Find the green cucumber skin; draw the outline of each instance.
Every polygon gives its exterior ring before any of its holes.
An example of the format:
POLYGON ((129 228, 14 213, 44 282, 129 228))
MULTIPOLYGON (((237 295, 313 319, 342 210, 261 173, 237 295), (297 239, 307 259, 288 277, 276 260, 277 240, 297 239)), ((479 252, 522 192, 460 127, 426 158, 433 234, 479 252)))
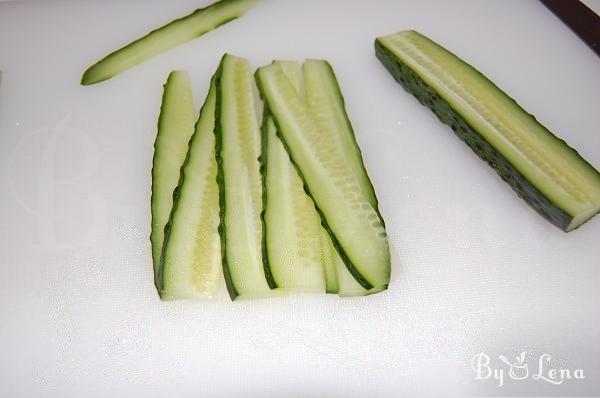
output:
MULTIPOLYGON (((367 290, 369 290, 374 287, 371 283, 364 278, 356 268, 337 239, 327 222, 324 214, 321 209, 317 206, 311 193, 306 183, 306 179, 298 166, 294 160, 292 153, 284 138, 280 132, 280 127, 276 118, 272 117, 277 129, 277 135, 280 139, 290 158, 290 159, 302 181, 304 190, 308 196, 312 199, 321 220, 321 224, 331 238, 334 246, 349 271, 360 285, 367 290)), ((268 101, 265 95, 262 86, 260 75, 257 70, 255 73, 255 78, 259 92, 265 106, 269 106, 268 101)))
POLYGON ((266 105, 264 105, 263 114, 263 118, 261 128, 261 154, 259 158, 260 164, 260 171, 262 182, 262 209, 260 215, 262 230, 261 252, 266 281, 271 289, 275 289, 279 287, 276 282, 271 269, 268 256, 267 241, 267 236, 268 230, 265 218, 268 198, 266 187, 267 172, 268 152, 268 127, 269 111, 266 105))
MULTIPOLYGON (((167 27, 182 21, 192 18, 198 14, 213 9, 220 8, 227 4, 245 0, 221 0, 202 8, 196 9, 191 13, 183 17, 175 19, 160 27, 151 31, 143 36, 107 55, 98 61, 87 69, 82 76, 80 85, 89 85, 105 81, 130 68, 130 67, 113 73, 97 75, 97 68, 101 67, 103 63, 109 60, 115 55, 128 51, 133 45, 138 44, 157 34, 167 27)), ((238 15, 221 21, 211 29, 199 32, 196 36, 190 39, 190 41, 207 33, 240 17, 238 15)), ((148 59, 146 58, 139 61, 131 67, 138 65, 148 59)), ((177 46, 184 43, 180 43, 175 46, 177 46)))
POLYGON ((219 218, 220 220, 218 230, 221 243, 221 254, 224 278, 228 292, 232 301, 236 299, 239 295, 236 289, 229 269, 226 247, 226 226, 225 224, 226 202, 224 176, 223 161, 221 154, 222 148, 222 128, 220 119, 222 95, 221 88, 221 79, 224 60, 227 54, 224 54, 220 61, 219 66, 215 75, 216 93, 215 118, 215 126, 214 130, 215 138, 215 156, 218 168, 217 175, 217 182, 219 189, 219 218))
POLYGON ((397 82, 408 92, 414 95, 421 104, 429 108, 438 118, 441 122, 449 126, 461 140, 467 144, 481 159, 488 163, 513 190, 539 214, 557 227, 566 232, 573 217, 567 213, 548 198, 525 178, 504 156, 485 140, 476 130, 471 127, 461 115, 457 112, 430 87, 411 69, 394 56, 388 49, 377 40, 375 40, 375 48, 376 56, 397 82))

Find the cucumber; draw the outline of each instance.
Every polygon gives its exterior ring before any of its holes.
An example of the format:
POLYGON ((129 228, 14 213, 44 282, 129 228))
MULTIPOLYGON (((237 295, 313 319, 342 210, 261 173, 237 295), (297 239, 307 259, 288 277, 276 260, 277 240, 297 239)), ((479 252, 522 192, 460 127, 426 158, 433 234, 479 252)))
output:
POLYGON ((317 112, 327 113, 326 109, 312 108, 302 98, 290 82, 281 66, 276 63, 257 69, 256 78, 261 96, 272 115, 278 131, 286 148, 304 183, 306 192, 311 196, 320 215, 322 224, 329 234, 335 247, 347 268, 355 279, 367 290, 388 284, 390 275, 390 254, 384 225, 379 213, 369 201, 361 186, 359 176, 354 174, 358 167, 353 166, 354 159, 346 154, 345 149, 338 143, 337 132, 325 129, 314 119, 317 112))
POLYGON ((311 112, 321 129, 329 131, 339 147, 349 159, 349 165, 357 179, 364 196, 378 212, 378 201, 372 185, 365 168, 360 149, 356 141, 353 129, 346 112, 344 99, 341 93, 334 71, 327 61, 310 59, 304 62, 302 66, 302 75, 304 83, 304 92, 311 112))
POLYGON ((392 75, 404 88, 435 113, 441 121, 449 126, 478 156, 484 160, 538 213, 553 224, 566 232, 576 229, 600 211, 600 173, 562 140, 553 134, 522 108, 510 97, 474 68, 428 38, 414 31, 405 31, 377 38, 375 42, 376 55, 392 75))
POLYGON ((213 77, 209 91, 199 116, 181 172, 179 183, 173 195, 174 202, 169 221, 165 229, 165 237, 159 273, 160 291, 162 300, 213 297, 217 294, 222 273, 221 264, 220 238, 218 233, 219 217, 218 186, 216 181, 217 167, 215 156, 215 137, 213 133, 215 122, 216 89, 213 77))
POLYGON ((190 138, 194 132, 195 113, 192 98, 189 75, 184 71, 172 71, 169 76, 164 86, 161 110, 158 122, 158 130, 154 145, 155 150, 153 159, 152 176, 151 213, 152 217, 150 238, 151 242, 155 284, 158 288, 158 276, 160 260, 164 238, 164 230, 168 220, 173 203, 173 191, 177 187, 180 175, 180 168, 185 159, 190 138))
POLYGON ((221 239, 222 261, 225 280, 231 299, 266 297, 275 294, 270 288, 273 284, 270 274, 265 274, 262 258, 262 224, 261 220, 262 202, 262 182, 259 159, 261 142, 259 128, 254 106, 253 82, 249 62, 243 58, 225 54, 222 59, 217 74, 217 94, 215 124, 216 154, 218 173, 220 216, 219 232, 221 239))
MULTIPOLYGON (((377 197, 363 162, 360 148, 356 141, 353 129, 345 108, 345 102, 332 67, 326 60, 307 59, 302 66, 302 75, 304 83, 304 91, 308 105, 315 120, 322 129, 332 132, 339 146, 351 160, 350 164, 365 197, 379 214, 377 197)), ((375 287, 369 290, 364 289, 352 276, 345 266, 340 257, 336 255, 331 259, 333 266, 335 281, 335 291, 340 297, 361 296, 378 292, 387 289, 387 284, 375 287)))
POLYGON ((264 234, 263 241, 264 255, 263 260, 266 271, 272 275, 272 288, 281 288, 287 291, 312 292, 321 292, 325 290, 325 280, 321 252, 322 248, 320 219, 310 198, 305 194, 301 180, 277 134, 275 126, 267 110, 263 125, 262 152, 261 156, 264 186, 264 234))
POLYGON ((152 57, 200 36, 220 26, 241 16, 256 3, 256 0, 221 0, 207 7, 198 9, 186 16, 171 22, 151 32, 139 39, 108 55, 86 70, 83 75, 81 81, 81 85, 88 85, 104 81, 152 57))

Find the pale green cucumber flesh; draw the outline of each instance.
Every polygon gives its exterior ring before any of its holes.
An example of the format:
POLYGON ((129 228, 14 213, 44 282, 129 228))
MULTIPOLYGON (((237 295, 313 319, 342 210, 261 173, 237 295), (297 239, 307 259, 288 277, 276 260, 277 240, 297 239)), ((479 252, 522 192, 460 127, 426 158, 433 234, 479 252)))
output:
POLYGON ((86 70, 82 77, 81 84, 86 85, 97 83, 110 78, 152 57, 209 32, 226 23, 239 17, 255 4, 257 0, 221 0, 204 8, 196 10, 190 14, 167 24, 151 32, 137 40, 108 55, 86 70))
POLYGON ((336 278, 337 294, 341 297, 348 297, 365 296, 377 293, 385 290, 389 287, 387 284, 380 286, 375 286, 368 290, 359 284, 338 256, 338 260, 334 262, 336 273, 336 278))
POLYGON ((304 92, 309 107, 314 118, 321 128, 329 132, 340 148, 351 159, 348 163, 356 177, 363 194, 372 206, 378 211, 378 203, 373 186, 368 176, 363 160, 360 148, 357 143, 353 129, 345 108, 345 101, 334 72, 328 61, 311 59, 305 61, 302 66, 302 73, 304 85, 304 92))
POLYGON ((214 119, 215 115, 216 90, 213 78, 209 91, 195 127, 195 132, 191 139, 186 159, 182 167, 179 183, 175 191, 173 207, 165 232, 165 238, 161 261, 160 276, 161 296, 162 300, 213 297, 217 294, 222 273, 221 266, 220 240, 218 235, 219 213, 217 175, 217 167, 215 155, 214 119))
POLYGON ((399 83, 422 103, 428 107, 485 161, 531 206, 542 216, 564 231, 570 231, 580 226, 600 211, 600 173, 562 140, 549 131, 505 93, 482 74, 453 54, 424 36, 414 31, 405 31, 375 39, 376 55, 399 83))
POLYGON ((322 263, 320 234, 322 230, 319 217, 310 198, 304 193, 303 184, 284 147, 277 135, 275 126, 271 118, 267 116, 263 128, 263 152, 261 156, 263 163, 265 201, 264 206, 264 239, 266 258, 265 267, 271 274, 274 286, 288 291, 305 292, 324 292, 325 286, 324 269, 322 263))
POLYGON ((308 106, 300 97, 278 64, 260 67, 256 73, 259 90, 273 117, 284 144, 304 183, 306 191, 312 198, 321 217, 322 224, 330 235, 338 253, 353 276, 365 289, 388 284, 390 273, 390 258, 387 237, 379 212, 374 209, 363 193, 352 168, 348 164, 350 160, 332 138, 330 132, 322 130, 315 121, 308 106))
POLYGON ((195 114, 192 98, 189 75, 183 71, 172 71, 165 84, 160 115, 158 122, 158 131, 154 146, 154 153, 152 171, 151 222, 151 243, 155 285, 158 289, 158 276, 160 260, 163 245, 165 227, 168 221, 173 203, 173 193, 179 181, 181 166, 185 159, 190 138, 194 132, 195 114))
POLYGON ((343 272, 349 273, 338 253, 327 231, 323 228, 321 228, 320 236, 321 240, 321 260, 324 268, 325 280, 325 289, 326 293, 335 294, 339 293, 338 272, 338 263, 343 267, 343 272))
POLYGON ((218 173, 220 216, 219 232, 221 239, 223 270, 227 287, 231 298, 253 298, 266 297, 274 294, 267 282, 262 260, 262 224, 261 220, 262 202, 262 188, 259 159, 260 151, 260 132, 254 106, 253 85, 249 62, 242 58, 227 54, 222 58, 217 77, 217 98, 215 132, 218 173))

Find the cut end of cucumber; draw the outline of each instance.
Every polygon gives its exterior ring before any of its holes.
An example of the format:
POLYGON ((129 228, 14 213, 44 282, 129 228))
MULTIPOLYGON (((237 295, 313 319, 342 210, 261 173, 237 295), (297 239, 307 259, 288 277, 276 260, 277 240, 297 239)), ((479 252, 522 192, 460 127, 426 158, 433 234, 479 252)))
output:
POLYGON ((388 287, 388 285, 384 285, 379 287, 374 287, 370 290, 360 289, 350 289, 338 292, 338 296, 342 298, 357 297, 369 296, 378 293, 385 291, 388 287))
POLYGON ((80 83, 82 85, 91 85, 95 83, 98 83, 105 80, 109 78, 110 77, 100 78, 94 78, 94 77, 90 71, 91 67, 90 69, 86 70, 82 76, 80 83))
POLYGON ((578 228, 592 218, 597 214, 600 213, 600 205, 595 205, 597 206, 592 206, 582 211, 573 218, 566 228, 566 232, 570 232, 578 228))
POLYGON ((160 292, 160 297, 161 301, 193 300, 210 299, 216 298, 218 294, 218 290, 212 290, 212 286, 210 289, 204 288, 206 289, 191 290, 189 289, 177 291, 178 290, 173 291, 173 290, 166 291, 164 290, 160 292))

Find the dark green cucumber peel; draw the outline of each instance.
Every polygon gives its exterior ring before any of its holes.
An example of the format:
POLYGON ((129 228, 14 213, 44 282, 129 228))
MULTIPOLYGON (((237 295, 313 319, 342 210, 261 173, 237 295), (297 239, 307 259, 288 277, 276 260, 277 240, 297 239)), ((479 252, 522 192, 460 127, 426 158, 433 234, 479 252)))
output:
MULTIPOLYGON (((196 9, 191 13, 183 17, 175 19, 164 25, 152 31, 102 58, 87 69, 82 76, 80 83, 82 85, 89 85, 105 81, 130 68, 130 67, 114 73, 104 75, 100 77, 95 76, 97 72, 95 68, 98 68, 106 61, 118 54, 125 52, 130 51, 131 47, 137 44, 140 44, 156 35, 160 35, 165 28, 169 27, 198 15, 211 9, 216 9, 222 7, 228 3, 236 2, 241 0, 221 0, 202 8, 196 9)), ((220 27, 240 17, 235 16, 223 20, 211 28, 198 32, 195 37, 189 38, 192 40, 220 27)), ((134 66, 147 60, 147 58, 141 58, 134 66)), ((177 46, 184 43, 180 43, 175 45, 177 46)), ((154 56, 153 54, 150 58, 154 56)))
POLYGON ((217 175, 217 183, 219 187, 219 225, 218 229, 221 245, 221 254, 224 277, 227 289, 231 299, 234 300, 239 294, 236 290, 232 280, 231 274, 228 265, 226 246, 226 236, 225 213, 226 208, 224 175, 223 164, 223 160, 221 155, 222 147, 222 130, 220 119, 222 95, 221 88, 221 77, 223 64, 226 54, 221 58, 221 60, 215 75, 216 94, 215 117, 215 126, 214 130, 215 138, 215 156, 218 168, 217 175))
POLYGON ((266 187, 267 181, 268 144, 268 122, 270 114, 266 105, 264 105, 263 112, 263 118, 261 128, 261 154, 259 158, 260 166, 260 171, 262 182, 262 208, 260 216, 262 227, 262 234, 261 247, 262 259, 265 276, 268 286, 272 289, 279 288, 273 276, 270 266, 267 247, 267 238, 268 230, 265 218, 268 200, 266 187))
MULTIPOLYGON (((192 135, 188 144, 188 150, 184 161, 180 168, 180 174, 177 186, 173 192, 173 204, 169 219, 164 228, 164 236, 158 272, 158 278, 156 286, 161 297, 162 297, 162 292, 164 285, 163 275, 164 271, 164 258, 166 250, 171 234, 171 228, 173 220, 173 217, 179 205, 180 189, 183 185, 185 181, 185 175, 184 170, 190 159, 190 148, 197 133, 196 125, 200 122, 200 117, 203 113, 208 101, 205 100, 201 109, 200 108, 199 116, 196 122, 193 135, 192 135)), ((215 76, 211 77, 211 86, 215 76)), ((211 92, 207 93, 207 99, 209 94, 211 92)))
MULTIPOLYGON (((418 74, 399 60, 384 46, 377 40, 375 40, 375 49, 377 57, 398 83, 408 92, 414 95, 421 104, 431 109, 441 122, 451 127, 455 134, 473 150, 480 158, 488 163, 499 175, 505 181, 516 191, 517 195, 527 202, 536 212, 556 226, 565 231, 573 218, 549 199, 526 179, 504 156, 490 144, 457 112, 434 90, 425 83, 418 74)), ((476 72, 487 80, 487 78, 473 68, 476 72)))
MULTIPOLYGON (((331 238, 333 244, 348 270, 360 285, 367 290, 371 290, 374 286, 364 278, 356 268, 342 246, 339 242, 328 224, 324 214, 315 202, 313 197, 306 183, 305 177, 294 160, 292 153, 284 138, 280 132, 280 127, 278 123, 277 118, 273 117, 274 123, 277 129, 277 134, 288 154, 292 163, 303 183, 304 190, 308 196, 312 199, 315 208, 318 213, 321 220, 321 224, 331 238)), ((263 93, 262 83, 261 82, 260 75, 257 71, 255 74, 255 78, 260 95, 266 107, 269 107, 268 101, 266 97, 263 93)))

